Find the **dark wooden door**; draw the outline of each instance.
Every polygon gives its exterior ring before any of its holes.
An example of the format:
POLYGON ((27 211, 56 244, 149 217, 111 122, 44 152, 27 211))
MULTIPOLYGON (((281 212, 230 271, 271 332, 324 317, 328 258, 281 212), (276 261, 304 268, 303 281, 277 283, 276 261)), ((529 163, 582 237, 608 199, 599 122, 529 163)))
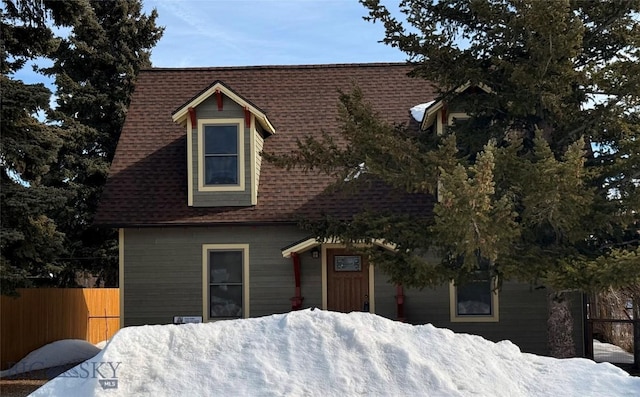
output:
POLYGON ((343 249, 329 249, 327 253, 327 302, 328 310, 349 313, 347 312, 368 310, 369 280, 369 267, 365 257, 343 249))

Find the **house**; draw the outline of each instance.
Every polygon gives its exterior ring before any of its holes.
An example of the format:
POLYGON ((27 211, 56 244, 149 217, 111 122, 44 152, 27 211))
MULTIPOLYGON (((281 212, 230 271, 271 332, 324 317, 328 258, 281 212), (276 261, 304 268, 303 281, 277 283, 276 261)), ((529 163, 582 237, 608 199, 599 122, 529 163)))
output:
MULTIPOLYGON (((520 283, 505 283, 500 292, 492 291, 492 280, 481 280, 467 286, 444 285, 436 289, 414 290, 394 285, 368 259, 346 249, 339 241, 317 241, 299 227, 299 220, 324 214, 346 217, 367 207, 399 208, 423 216, 430 213, 436 198, 393 191, 375 183, 351 196, 325 190, 332 181, 327 175, 278 168, 261 160, 261 150, 284 154, 296 149, 296 139, 337 129, 338 89, 348 90, 356 83, 373 106, 387 121, 406 124, 425 133, 438 133, 464 114, 453 114, 435 98, 433 87, 424 80, 406 77, 411 68, 405 64, 351 64, 335 65, 152 69, 140 73, 97 216, 98 225, 119 228, 121 313, 121 326, 172 323, 175 319, 203 321, 261 316, 309 307, 343 311, 363 310, 416 324, 429 323, 459 332, 478 334, 492 340, 510 339, 525 351, 547 354, 547 292, 520 283), (411 116, 410 108, 432 101, 420 123, 411 116)), ((582 352, 582 326, 574 329, 578 352, 582 352)), ((582 320, 581 304, 577 301, 573 317, 582 320)), ((386 250, 394 247, 373 241, 386 250)))

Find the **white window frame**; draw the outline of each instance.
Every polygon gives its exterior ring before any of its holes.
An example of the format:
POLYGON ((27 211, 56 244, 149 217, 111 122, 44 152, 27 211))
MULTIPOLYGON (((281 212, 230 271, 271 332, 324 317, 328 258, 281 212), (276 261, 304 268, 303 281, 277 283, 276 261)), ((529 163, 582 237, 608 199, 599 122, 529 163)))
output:
POLYGON ((198 191, 245 191, 245 153, 244 138, 245 132, 244 123, 244 119, 238 118, 230 118, 226 119, 198 119, 198 126, 197 134, 198 146, 198 191), (217 125, 237 125, 238 137, 238 173, 239 183, 234 185, 205 185, 205 150, 204 146, 205 136, 205 126, 214 126, 217 125))
POLYGON ((490 284, 491 288, 491 315, 465 314, 458 314, 457 306, 458 304, 458 298, 457 287, 452 279, 449 285, 450 299, 450 322, 499 322, 499 295, 497 287, 497 281, 496 277, 493 277, 490 284))
POLYGON ((214 251, 242 251, 243 253, 242 300, 242 307, 243 313, 242 318, 248 318, 250 314, 250 310, 249 271, 249 244, 202 244, 202 263, 203 313, 203 317, 204 321, 216 321, 226 319, 223 317, 210 317, 210 312, 209 308, 210 302, 209 290, 210 282, 209 273, 210 269, 209 262, 209 252, 214 251))

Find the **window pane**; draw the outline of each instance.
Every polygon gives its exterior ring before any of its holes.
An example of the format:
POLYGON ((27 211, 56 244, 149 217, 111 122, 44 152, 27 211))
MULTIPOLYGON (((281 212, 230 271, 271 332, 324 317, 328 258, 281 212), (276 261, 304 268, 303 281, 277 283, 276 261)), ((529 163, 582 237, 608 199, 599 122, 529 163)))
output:
POLYGON ((361 256, 334 256, 334 271, 361 271, 361 256))
POLYGON ((205 157, 205 185, 237 185, 239 180, 238 173, 238 160, 237 156, 216 156, 212 157, 205 157))
POLYGON ((205 154, 238 154, 238 130, 237 125, 209 125, 204 127, 205 139, 205 154))
POLYGON ((492 310, 491 306, 492 302, 492 288, 490 280, 481 280, 477 281, 473 281, 457 287, 457 315, 492 315, 492 310))
POLYGON ((210 317, 242 317, 242 286, 229 286, 224 285, 220 286, 210 286, 210 317))
POLYGON ((210 283, 242 283, 243 261, 243 251, 210 251, 209 265, 210 267, 210 283))

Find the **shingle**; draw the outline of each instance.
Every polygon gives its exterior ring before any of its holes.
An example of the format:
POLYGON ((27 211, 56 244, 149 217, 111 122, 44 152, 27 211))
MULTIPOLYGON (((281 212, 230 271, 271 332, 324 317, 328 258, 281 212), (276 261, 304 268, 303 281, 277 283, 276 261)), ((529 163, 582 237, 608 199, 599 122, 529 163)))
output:
POLYGON ((186 129, 171 121, 171 113, 218 79, 262 109, 276 127, 276 134, 265 140, 263 150, 275 153, 287 153, 296 148, 296 140, 310 134, 317 135, 322 131, 333 132, 339 128, 337 117, 339 90, 349 91, 355 83, 362 89, 365 98, 384 119, 396 123, 408 123, 411 117, 409 108, 434 99, 434 90, 428 82, 406 76, 412 68, 405 64, 348 64, 340 65, 266 66, 174 69, 159 68, 142 71, 139 76, 95 221, 100 225, 115 226, 173 225, 231 223, 295 222, 302 217, 313 217, 322 213, 346 217, 364 208, 400 206, 406 210, 423 213, 430 212, 433 202, 431 197, 416 194, 390 193, 390 189, 381 185, 365 189, 352 197, 336 197, 324 190, 332 181, 329 177, 299 170, 282 170, 263 160, 261 170, 258 204, 252 207, 200 208, 187 206, 186 129))

